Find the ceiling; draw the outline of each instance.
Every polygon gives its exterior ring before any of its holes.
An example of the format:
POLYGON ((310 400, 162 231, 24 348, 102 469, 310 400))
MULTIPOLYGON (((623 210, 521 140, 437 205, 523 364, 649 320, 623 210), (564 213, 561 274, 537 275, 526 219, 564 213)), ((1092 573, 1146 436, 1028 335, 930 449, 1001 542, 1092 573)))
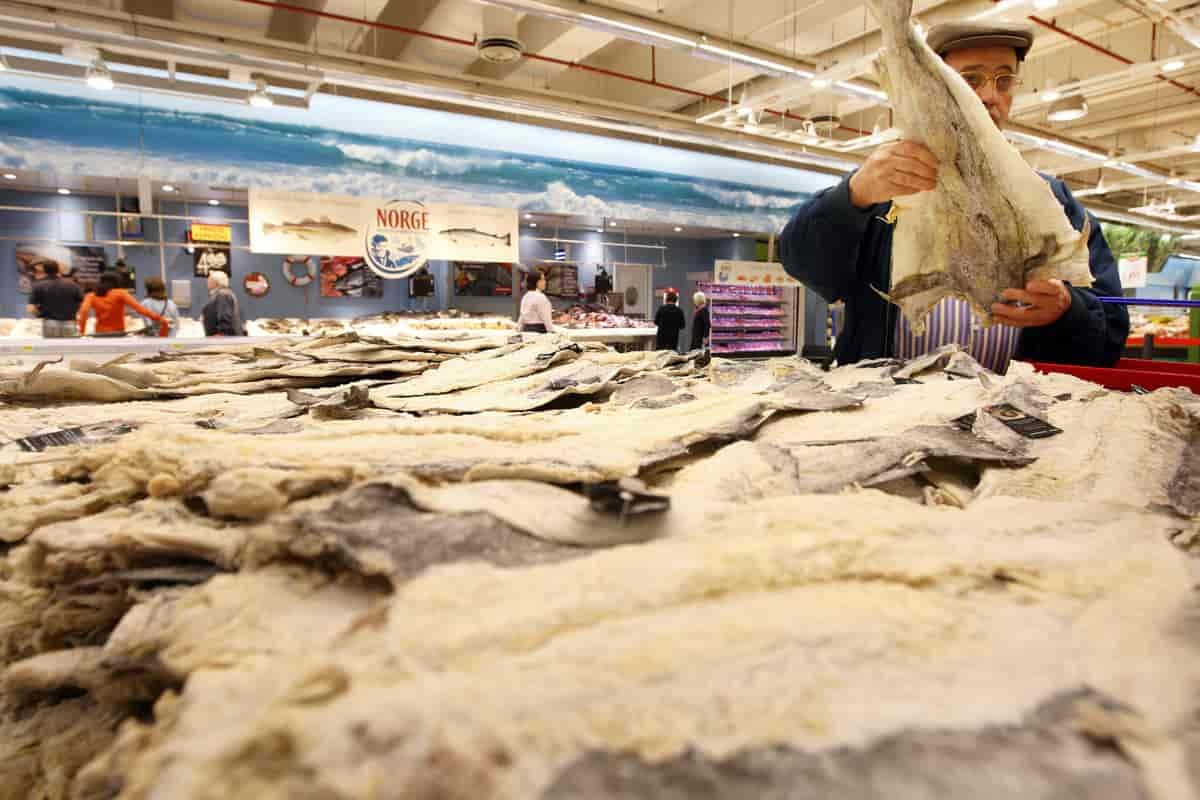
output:
MULTIPOLYGON (((205 94, 238 103, 261 77, 278 103, 301 106, 319 92, 435 107, 639 139, 833 171, 851 167, 896 134, 870 62, 879 45, 878 28, 865 3, 842 0, 242 0, 57 0, 53 7, 36 0, 0 0, 0 45, 14 70, 82 78, 86 62, 61 58, 64 44, 97 48, 120 81, 154 90, 205 94), (486 60, 475 45, 482 38, 519 39, 524 52, 507 64, 486 60)), ((1014 107, 1010 137, 1037 169, 1062 176, 1093 209, 1183 232, 1200 230, 1200 0, 916 0, 916 18, 923 25, 982 16, 1029 21, 1038 33, 1014 107), (1048 122, 1045 89, 1086 97, 1088 115, 1071 122, 1048 122)))

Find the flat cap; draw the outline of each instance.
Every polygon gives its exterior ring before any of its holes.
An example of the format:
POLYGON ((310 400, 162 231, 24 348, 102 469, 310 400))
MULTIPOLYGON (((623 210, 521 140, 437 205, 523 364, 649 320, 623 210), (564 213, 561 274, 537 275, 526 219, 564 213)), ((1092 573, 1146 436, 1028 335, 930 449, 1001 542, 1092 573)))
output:
POLYGON ((926 37, 926 42, 940 57, 955 49, 1006 46, 1014 48, 1018 61, 1023 61, 1033 43, 1034 32, 1031 26, 1007 23, 969 22, 965 21, 939 24, 932 27, 926 37))

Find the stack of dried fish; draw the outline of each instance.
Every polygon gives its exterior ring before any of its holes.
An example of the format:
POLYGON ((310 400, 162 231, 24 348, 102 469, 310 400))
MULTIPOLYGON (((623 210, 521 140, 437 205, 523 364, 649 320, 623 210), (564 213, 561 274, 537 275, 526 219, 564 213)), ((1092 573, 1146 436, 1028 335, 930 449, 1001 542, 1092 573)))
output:
POLYGON ((421 372, 313 389, 0 409, 0 435, 29 437, 48 424, 86 427, 116 415, 133 426, 108 441, 80 440, 33 454, 0 448, 0 535, 7 547, 0 571, 0 795, 49 798, 534 798, 806 796, 829 798, 1190 797, 1200 738, 1194 726, 1200 647, 1188 627, 1195 583, 1183 544, 1194 539, 1200 503, 1200 401, 1185 391, 1124 396, 1066 376, 1038 376, 1018 365, 1002 379, 950 348, 909 364, 887 361, 823 372, 798 359, 696 362, 669 353, 615 353, 546 336, 529 343, 447 338, 406 341, 350 338, 268 352, 214 350, 179 360, 126 363, 156 389, 196 376, 314 364, 414 364, 396 354, 421 352, 421 372), (1059 436, 1027 439, 982 409, 1002 404, 1060 428, 1059 436))

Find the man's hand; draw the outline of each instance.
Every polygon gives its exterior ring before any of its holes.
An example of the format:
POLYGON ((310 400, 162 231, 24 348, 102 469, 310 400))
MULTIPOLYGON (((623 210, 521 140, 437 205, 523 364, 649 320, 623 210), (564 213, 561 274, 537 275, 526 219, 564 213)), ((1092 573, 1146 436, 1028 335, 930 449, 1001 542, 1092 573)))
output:
POLYGON ((850 197, 852 204, 860 209, 898 197, 934 189, 936 185, 938 161, 935 155, 923 145, 914 142, 902 141, 884 145, 876 149, 849 182, 850 197))
POLYGON ((1028 282, 1024 290, 1016 289, 1006 289, 1000 295, 1006 299, 1026 304, 1022 307, 998 303, 992 305, 991 309, 995 322, 1019 328, 1045 326, 1056 322, 1072 305, 1072 297, 1069 290, 1061 280, 1035 280, 1028 282))

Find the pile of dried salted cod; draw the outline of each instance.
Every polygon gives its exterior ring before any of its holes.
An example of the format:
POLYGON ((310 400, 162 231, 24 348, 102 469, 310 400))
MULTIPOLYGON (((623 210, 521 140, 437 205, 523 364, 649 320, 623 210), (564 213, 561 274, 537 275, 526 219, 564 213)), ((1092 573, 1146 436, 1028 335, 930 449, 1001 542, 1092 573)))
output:
POLYGON ((332 800, 802 797, 903 800, 1084 797, 1102 800, 1194 798, 1200 755, 1196 713, 1200 673, 1191 546, 1200 509, 1200 400, 1181 390, 1134 396, 1016 366, 999 378, 951 347, 907 364, 887 360, 823 372, 795 358, 753 362, 569 350, 549 341, 464 353, 412 379, 346 388, 31 408, 0 406, 0 432, 36 436, 46 424, 86 426, 114 413, 137 424, 118 436, 27 452, 0 447, 0 797, 332 800), (1047 439, 1026 439, 981 408, 1005 402, 1064 431, 1047 439))

